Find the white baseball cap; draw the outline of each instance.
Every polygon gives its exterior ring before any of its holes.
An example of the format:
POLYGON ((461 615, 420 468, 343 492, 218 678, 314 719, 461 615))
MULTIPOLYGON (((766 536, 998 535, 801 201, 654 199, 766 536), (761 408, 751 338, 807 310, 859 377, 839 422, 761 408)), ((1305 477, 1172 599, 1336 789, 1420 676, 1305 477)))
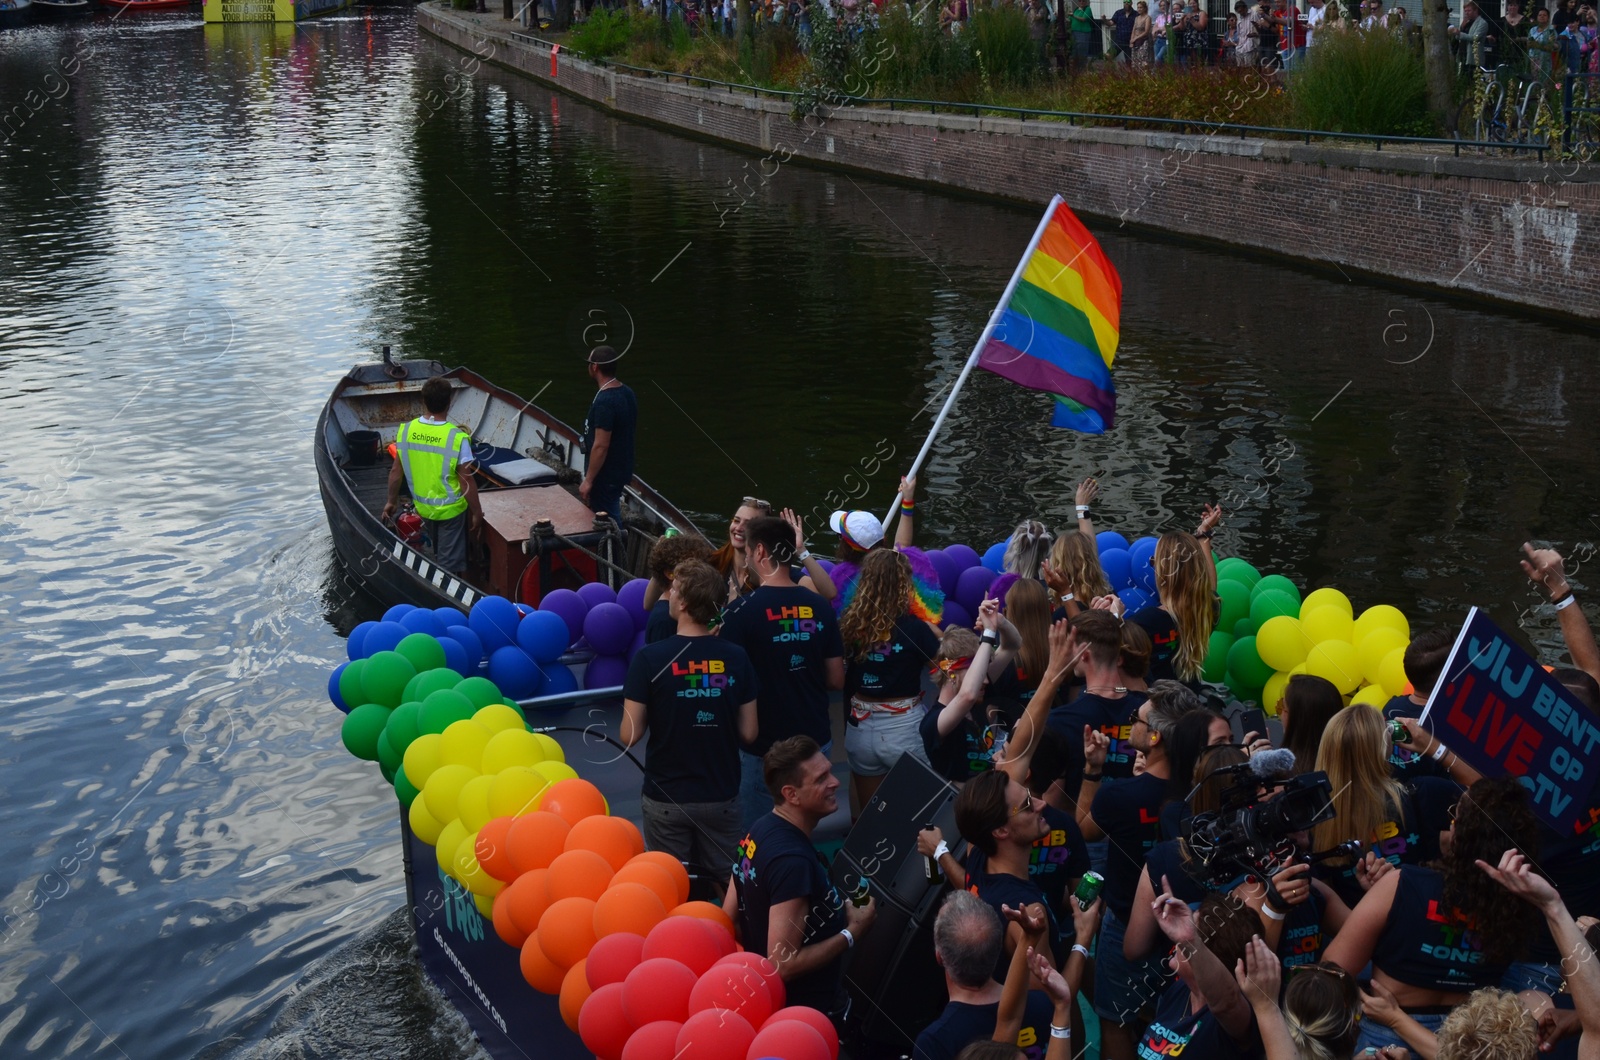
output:
POLYGON ((864 511, 836 511, 830 516, 829 524, 832 530, 840 535, 849 543, 864 551, 870 549, 883 540, 884 534, 882 523, 873 515, 864 511))

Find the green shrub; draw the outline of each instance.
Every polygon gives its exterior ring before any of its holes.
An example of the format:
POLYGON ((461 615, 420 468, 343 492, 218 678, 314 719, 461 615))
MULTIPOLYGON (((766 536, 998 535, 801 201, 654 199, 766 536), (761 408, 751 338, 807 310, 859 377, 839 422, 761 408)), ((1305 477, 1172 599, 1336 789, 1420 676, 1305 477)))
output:
POLYGON ((646 27, 638 26, 625 9, 610 10, 598 6, 585 21, 572 30, 567 43, 568 50, 582 55, 598 58, 612 57, 628 49, 634 41, 636 31, 646 27))
POLYGON ((1404 42, 1389 34, 1321 33, 1302 70, 1291 76, 1288 86, 1296 123, 1303 128, 1354 133, 1402 135, 1431 135, 1436 131, 1428 113, 1426 81, 1422 59, 1404 42))
POLYGON ((1039 48, 1030 35, 1028 15, 1021 7, 1008 6, 981 9, 973 14, 959 39, 972 53, 974 66, 979 70, 985 88, 1024 86, 1032 83, 1040 76, 1039 48))

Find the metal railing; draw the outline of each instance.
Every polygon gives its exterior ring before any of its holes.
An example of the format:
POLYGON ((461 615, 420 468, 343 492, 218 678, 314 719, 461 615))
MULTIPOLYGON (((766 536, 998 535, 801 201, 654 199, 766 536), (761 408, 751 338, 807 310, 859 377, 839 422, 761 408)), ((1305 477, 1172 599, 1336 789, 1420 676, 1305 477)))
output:
POLYGON ((1563 148, 1570 152, 1576 149, 1593 151, 1600 147, 1600 74, 1569 72, 1563 78, 1562 98, 1563 116, 1563 148))

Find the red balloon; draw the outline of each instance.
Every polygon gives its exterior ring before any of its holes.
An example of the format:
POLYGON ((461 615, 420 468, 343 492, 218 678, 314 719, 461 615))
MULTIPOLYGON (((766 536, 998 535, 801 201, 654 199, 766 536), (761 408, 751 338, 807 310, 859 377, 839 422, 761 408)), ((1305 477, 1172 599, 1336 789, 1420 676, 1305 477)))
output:
POLYGON ((621 1060, 622 1052, 633 1030, 622 1010, 622 985, 613 983, 594 991, 584 1002, 579 1015, 579 1034, 585 1046, 602 1060, 621 1060))
POLYGON ((739 952, 740 948, 732 931, 723 925, 710 920, 695 918, 682 918, 695 920, 715 941, 722 955, 726 956, 739 952))
POLYGON ((630 1037, 623 1051, 621 1060, 673 1060, 676 1050, 676 1040, 681 1027, 680 1023, 668 1021, 658 1021, 641 1027, 630 1037))
POLYGON ((699 978, 725 955, 713 931, 722 930, 710 922, 690 917, 669 917, 655 926, 646 938, 642 956, 646 960, 657 957, 669 957, 685 965, 699 978))
POLYGON ((626 933, 616 933, 597 941, 590 951, 587 961, 587 972, 590 988, 596 989, 609 984, 623 982, 629 974, 643 959, 642 953, 645 941, 642 937, 626 933))
POLYGON ((709 1009, 726 1009, 739 1014, 753 1027, 762 1025, 775 1008, 763 977, 759 971, 737 963, 725 962, 715 966, 698 979, 690 998, 690 1011, 696 1013, 709 1009))
MULTIPOLYGON (((797 1021, 805 1023, 815 1029, 823 1039, 829 1050, 829 1060, 838 1060, 840 1045, 836 1028, 828 1017, 817 1009, 804 1006, 792 1006, 775 1011, 762 1026, 763 1031, 781 1022, 790 1021, 797 1021)), ((780 1053, 774 1055, 786 1055, 780 1053)))
POLYGON ((690 998, 697 982, 694 972, 675 959, 658 958, 644 960, 629 972, 624 983, 623 1006, 630 1022, 636 1026, 659 1021, 683 1022, 690 1015, 690 998))
POLYGON ((830 1049, 823 1037, 815 1028, 799 1020, 787 1020, 776 1023, 769 1023, 756 1035, 747 1052, 747 1060, 759 1060, 770 1057, 780 1057, 784 1060, 830 1060, 830 1049))
POLYGON ((691 1016, 680 1029, 676 1043, 675 1060, 735 1060, 746 1055, 755 1037, 755 1032, 744 1018, 736 1013, 718 1009, 707 1009, 691 1016))
POLYGON ((719 960, 718 964, 738 964, 751 969, 760 975, 766 986, 774 1011, 783 1007, 786 999, 786 988, 775 963, 766 957, 746 951, 738 951, 719 960))

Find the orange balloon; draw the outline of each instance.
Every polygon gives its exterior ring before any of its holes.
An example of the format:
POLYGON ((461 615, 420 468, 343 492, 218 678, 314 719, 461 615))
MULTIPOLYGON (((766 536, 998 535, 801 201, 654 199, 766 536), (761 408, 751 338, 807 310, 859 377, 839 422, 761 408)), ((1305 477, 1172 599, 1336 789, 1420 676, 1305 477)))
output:
POLYGON ((506 844, 511 865, 517 874, 548 867, 553 860, 562 853, 570 825, 566 820, 552 813, 536 812, 514 819, 508 831, 506 844))
POLYGON ((578 849, 564 852, 552 862, 549 869, 548 885, 552 901, 573 897, 581 897, 598 900, 606 890, 614 874, 611 864, 601 855, 589 850, 578 849))
POLYGON ((584 1003, 592 992, 587 980, 586 969, 587 960, 580 960, 565 975, 559 992, 559 1008, 562 1019, 573 1033, 577 1033, 579 1014, 584 1003))
POLYGON ((556 814, 573 826, 586 817, 606 814, 607 806, 604 797, 595 785, 580 778, 568 778, 549 786, 544 792, 539 803, 540 811, 556 814))
POLYGON ((513 881, 519 875, 510 860, 507 836, 513 819, 509 817, 500 817, 489 820, 478 832, 474 853, 481 868, 492 877, 506 883, 513 881))
POLYGON ((551 902, 547 885, 548 869, 536 869, 519 875, 496 899, 507 901, 509 918, 525 936, 533 933, 551 902))
POLYGON ((615 887, 623 883, 641 884, 649 888, 661 902, 664 910, 673 908, 680 903, 676 882, 671 873, 660 865, 652 862, 633 861, 627 864, 612 877, 610 886, 615 887))
POLYGON ((507 891, 503 891, 493 899, 491 920, 496 933, 508 945, 519 948, 524 944, 528 936, 528 932, 523 931, 512 918, 510 910, 511 903, 506 899, 507 891))
POLYGON ((629 865, 644 862, 657 864, 666 869, 672 876, 676 884, 678 897, 675 904, 680 904, 687 901, 690 889, 690 880, 685 866, 674 855, 661 851, 648 851, 631 858, 629 865))
POLYGON ((586 957, 597 940, 593 920, 595 901, 581 897, 570 897, 552 903, 541 918, 539 935, 544 952, 565 971, 586 957))
POLYGON ((566 969, 554 963, 545 953, 538 932, 533 932, 521 946, 520 967, 526 981, 536 990, 544 994, 557 995, 561 989, 566 969))
POLYGON ((584 818, 574 824, 565 841, 565 850, 570 851, 577 849, 591 850, 606 858, 614 870, 621 869, 632 858, 644 851, 644 842, 639 828, 626 818, 596 815, 584 818))
POLYGON ((597 938, 621 932, 644 936, 667 915, 665 906, 650 888, 640 883, 621 883, 610 886, 595 904, 594 927, 597 938))
POLYGON ((722 907, 706 901, 694 901, 683 903, 669 911, 669 916, 690 916, 708 920, 722 925, 731 932, 734 928, 731 920, 722 907))

